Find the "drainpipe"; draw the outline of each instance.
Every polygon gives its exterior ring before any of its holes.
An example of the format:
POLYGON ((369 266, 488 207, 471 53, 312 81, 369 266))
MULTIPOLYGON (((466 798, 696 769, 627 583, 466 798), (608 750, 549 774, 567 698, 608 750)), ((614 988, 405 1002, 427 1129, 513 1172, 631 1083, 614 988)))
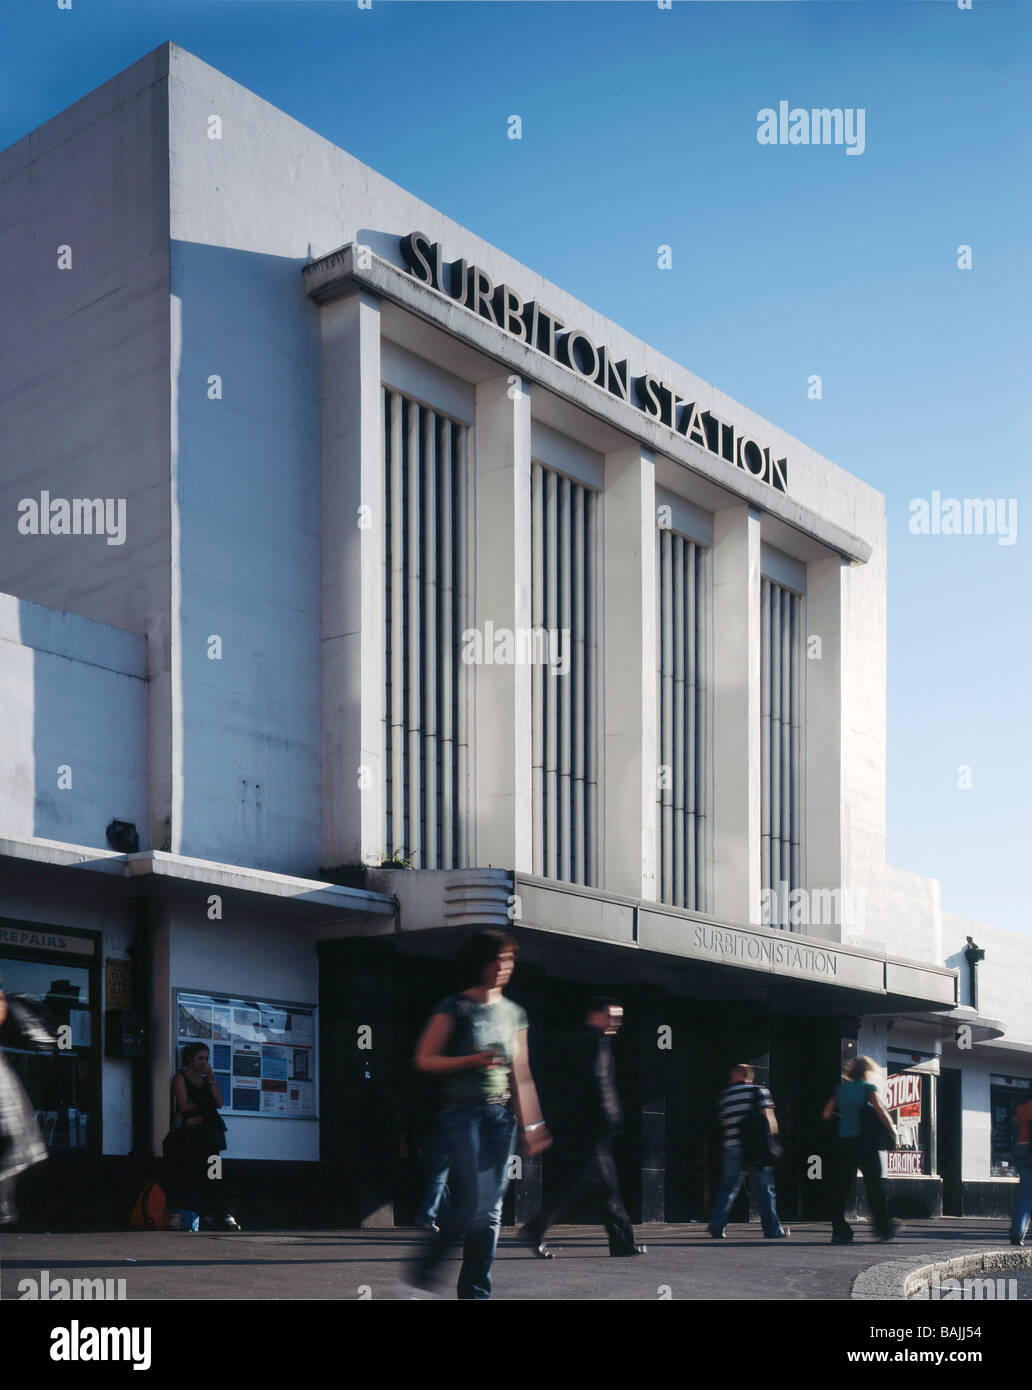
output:
POLYGON ((151 1073, 150 1038, 153 1013, 152 998, 151 905, 147 897, 142 896, 134 902, 132 938, 129 953, 132 964, 132 999, 135 1011, 141 1016, 144 1026, 144 1055, 131 1059, 132 1153, 150 1156, 153 1122, 153 1093, 151 1073))
POLYGON ((964 953, 968 964, 969 974, 970 1004, 973 1010, 978 1011, 977 966, 985 957, 985 950, 977 946, 969 935, 966 939, 967 943, 964 953))

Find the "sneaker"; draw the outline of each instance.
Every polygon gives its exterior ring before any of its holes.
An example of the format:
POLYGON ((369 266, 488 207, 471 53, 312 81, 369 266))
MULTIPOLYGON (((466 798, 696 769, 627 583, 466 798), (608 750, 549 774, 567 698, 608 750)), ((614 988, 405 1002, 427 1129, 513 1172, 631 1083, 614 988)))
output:
POLYGON ((726 1239, 726 1235, 724 1231, 718 1231, 708 1226, 708 1233, 712 1239, 726 1239))
POLYGON ((1013 1246, 1022 1247, 1025 1245, 1025 1241, 1023 1238, 1019 1239, 1012 1236, 1010 1239, 1010 1244, 1013 1246))
POLYGON ((224 1230, 232 1232, 241 1232, 242 1229, 236 1220, 232 1215, 227 1215, 222 1223, 224 1230))
POLYGON ((643 1245, 636 1245, 626 1250, 611 1250, 610 1255, 614 1257, 628 1257, 643 1256, 647 1254, 647 1247, 643 1245))
POLYGON ((791 1231, 789 1227, 783 1227, 780 1232, 770 1235, 765 1235, 764 1239, 776 1239, 787 1238, 791 1236, 791 1231))

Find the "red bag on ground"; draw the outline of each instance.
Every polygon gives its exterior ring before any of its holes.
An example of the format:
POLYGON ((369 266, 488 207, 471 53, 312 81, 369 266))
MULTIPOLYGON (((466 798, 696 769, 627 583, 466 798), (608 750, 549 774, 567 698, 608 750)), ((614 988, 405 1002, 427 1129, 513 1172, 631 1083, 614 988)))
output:
POLYGON ((168 1230, 169 1217, 165 1193, 156 1181, 150 1180, 145 1185, 134 1207, 130 1220, 131 1229, 154 1230, 168 1230))

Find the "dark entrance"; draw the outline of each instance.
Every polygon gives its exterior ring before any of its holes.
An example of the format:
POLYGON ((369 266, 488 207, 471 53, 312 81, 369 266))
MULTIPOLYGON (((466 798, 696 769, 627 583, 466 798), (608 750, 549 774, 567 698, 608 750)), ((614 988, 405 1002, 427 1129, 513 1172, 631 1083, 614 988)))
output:
MULTIPOLYGON (((634 1221, 706 1222, 721 1176, 720 1136, 716 1120, 716 1103, 734 1063, 749 1062, 774 1095, 786 1153, 775 1174, 779 1214, 786 1219, 828 1219, 826 1136, 819 1112, 840 1077, 842 1038, 850 1031, 847 1020, 777 1012, 758 1000, 688 998, 653 983, 616 981, 614 964, 584 952, 579 978, 532 949, 522 952, 509 994, 529 1012, 531 1066, 547 1114, 563 1065, 564 1037, 583 1020, 585 1006, 594 993, 616 994, 625 1005, 625 1024, 613 1047, 627 1131, 614 1145, 625 1203, 634 1221)), ((399 948, 396 940, 336 941, 320 946, 322 1054, 321 1141, 323 1183, 334 1192, 332 1218, 346 1223, 409 1224, 415 1214, 423 1179, 418 1151, 434 1118, 435 1086, 413 1073, 412 1049, 436 1001, 458 988, 452 963, 457 939, 442 936, 433 945, 424 937, 421 956, 399 948), (373 1047, 363 1051, 354 1041, 360 1024, 372 1026, 373 1047)), ((523 1221, 544 1193, 554 1190, 559 1154, 525 1162, 507 1197, 503 1222, 523 1221)), ((749 1219, 747 1196, 742 1193, 731 1214, 732 1223, 749 1219)))
POLYGON ((938 1171, 942 1181, 943 1215, 962 1216, 961 1144, 961 1073, 959 1069, 943 1066, 940 1071, 939 1082, 937 1128, 937 1153, 938 1171))

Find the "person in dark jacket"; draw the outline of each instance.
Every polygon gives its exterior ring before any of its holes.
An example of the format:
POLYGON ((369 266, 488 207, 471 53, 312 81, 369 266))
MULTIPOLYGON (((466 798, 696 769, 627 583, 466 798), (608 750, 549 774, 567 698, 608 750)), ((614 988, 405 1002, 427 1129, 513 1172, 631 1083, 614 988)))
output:
POLYGON ((623 1131, 623 1113, 616 1088, 610 1039, 616 1035, 623 1022, 623 1006, 614 999, 599 997, 592 1001, 585 1020, 567 1052, 566 1087, 555 1127, 557 1151, 565 1160, 568 1182, 550 1211, 543 1208, 520 1229, 520 1236, 540 1258, 555 1258, 544 1238, 549 1227, 555 1223, 561 1209, 575 1194, 588 1196, 608 1234, 610 1254, 617 1257, 644 1255, 647 1247, 636 1243, 633 1227, 622 1202, 612 1148, 613 1137, 623 1131))

